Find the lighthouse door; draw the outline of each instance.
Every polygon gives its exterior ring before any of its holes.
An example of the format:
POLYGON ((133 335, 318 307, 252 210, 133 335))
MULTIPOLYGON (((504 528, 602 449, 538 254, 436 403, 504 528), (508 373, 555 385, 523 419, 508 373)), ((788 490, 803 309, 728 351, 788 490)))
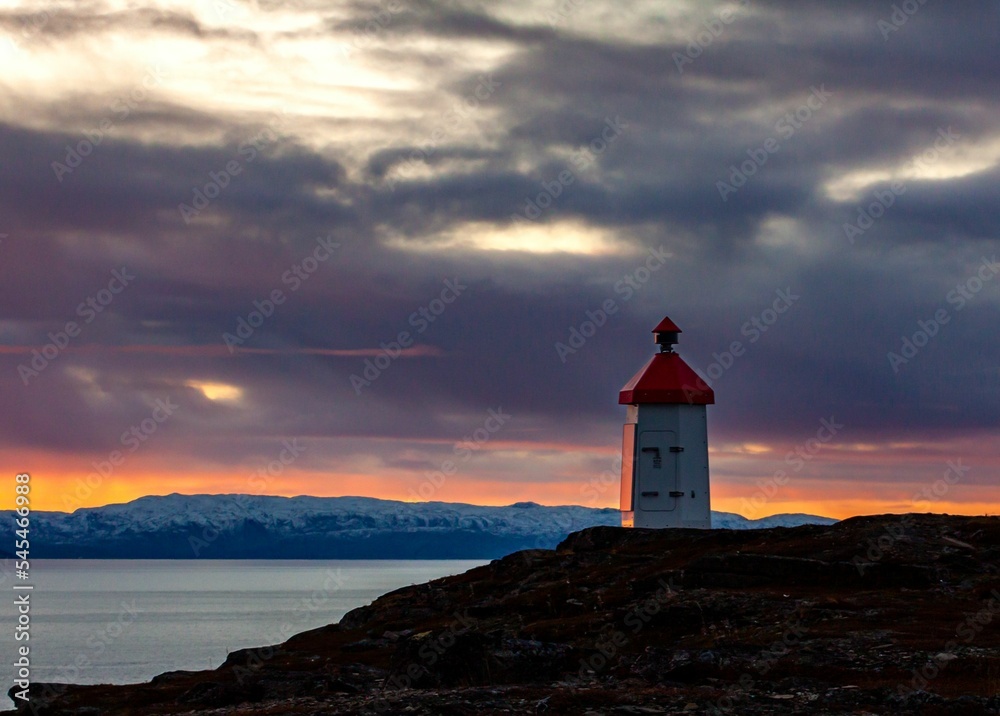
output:
POLYGON ((675 445, 675 433, 671 431, 642 431, 639 436, 639 448, 637 452, 638 467, 637 494, 639 509, 646 511, 670 511, 675 510, 677 499, 674 495, 677 490, 677 456, 670 448, 675 445))

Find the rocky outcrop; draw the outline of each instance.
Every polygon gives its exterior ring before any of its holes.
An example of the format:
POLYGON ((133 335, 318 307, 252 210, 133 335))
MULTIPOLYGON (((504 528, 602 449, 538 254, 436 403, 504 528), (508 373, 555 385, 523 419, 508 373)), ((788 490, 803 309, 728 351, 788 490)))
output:
POLYGON ((580 714, 876 714, 1000 714, 1000 519, 931 515, 857 517, 834 525, 752 531, 642 530, 596 527, 572 534, 554 550, 522 551, 460 575, 395 591, 345 616, 339 624, 296 635, 283 644, 235 652, 214 671, 164 674, 147 684, 117 687, 33 685, 34 712, 45 716, 206 714, 236 716, 289 714, 580 714))

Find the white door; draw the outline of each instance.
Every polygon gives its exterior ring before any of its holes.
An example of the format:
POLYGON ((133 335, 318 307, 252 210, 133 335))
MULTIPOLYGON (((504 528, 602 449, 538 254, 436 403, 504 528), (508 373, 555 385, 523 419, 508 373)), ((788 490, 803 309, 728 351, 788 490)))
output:
POLYGON ((675 509, 677 501, 677 453, 670 449, 676 445, 674 431, 642 431, 639 436, 639 444, 637 455, 639 465, 637 493, 639 508, 645 511, 671 511, 675 509))

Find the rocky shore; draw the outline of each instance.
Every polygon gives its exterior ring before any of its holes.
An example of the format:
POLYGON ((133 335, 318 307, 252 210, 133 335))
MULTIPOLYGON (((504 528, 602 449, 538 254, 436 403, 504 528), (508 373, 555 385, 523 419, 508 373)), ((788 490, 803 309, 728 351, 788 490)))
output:
POLYGON ((395 591, 347 614, 339 623, 297 635, 282 644, 235 652, 215 671, 166 673, 145 684, 122 686, 35 685, 16 714, 99 716, 204 714, 234 716, 408 714, 412 715, 569 714, 585 716, 628 714, 920 714, 926 716, 1000 714, 1000 518, 913 514, 859 517, 831 525, 749 531, 643 530, 597 527, 572 534, 556 550, 521 551, 466 573, 395 591))

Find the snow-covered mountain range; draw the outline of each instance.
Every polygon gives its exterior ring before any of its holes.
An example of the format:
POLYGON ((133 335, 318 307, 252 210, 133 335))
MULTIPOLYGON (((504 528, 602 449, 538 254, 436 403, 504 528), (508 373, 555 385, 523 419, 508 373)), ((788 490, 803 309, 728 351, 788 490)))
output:
MULTIPOLYGON (((146 496, 128 503, 78 509, 72 513, 34 511, 31 515, 31 555, 36 558, 257 558, 261 559, 378 558, 408 559, 495 558, 520 549, 553 547, 570 533, 591 526, 621 524, 617 509, 574 506, 548 507, 529 502, 500 507, 438 502, 410 503, 362 497, 291 497, 236 495, 189 495, 146 496)), ((713 512, 713 527, 735 529, 796 526, 804 524, 830 524, 837 520, 802 514, 783 514, 752 521, 733 513, 713 512)))

